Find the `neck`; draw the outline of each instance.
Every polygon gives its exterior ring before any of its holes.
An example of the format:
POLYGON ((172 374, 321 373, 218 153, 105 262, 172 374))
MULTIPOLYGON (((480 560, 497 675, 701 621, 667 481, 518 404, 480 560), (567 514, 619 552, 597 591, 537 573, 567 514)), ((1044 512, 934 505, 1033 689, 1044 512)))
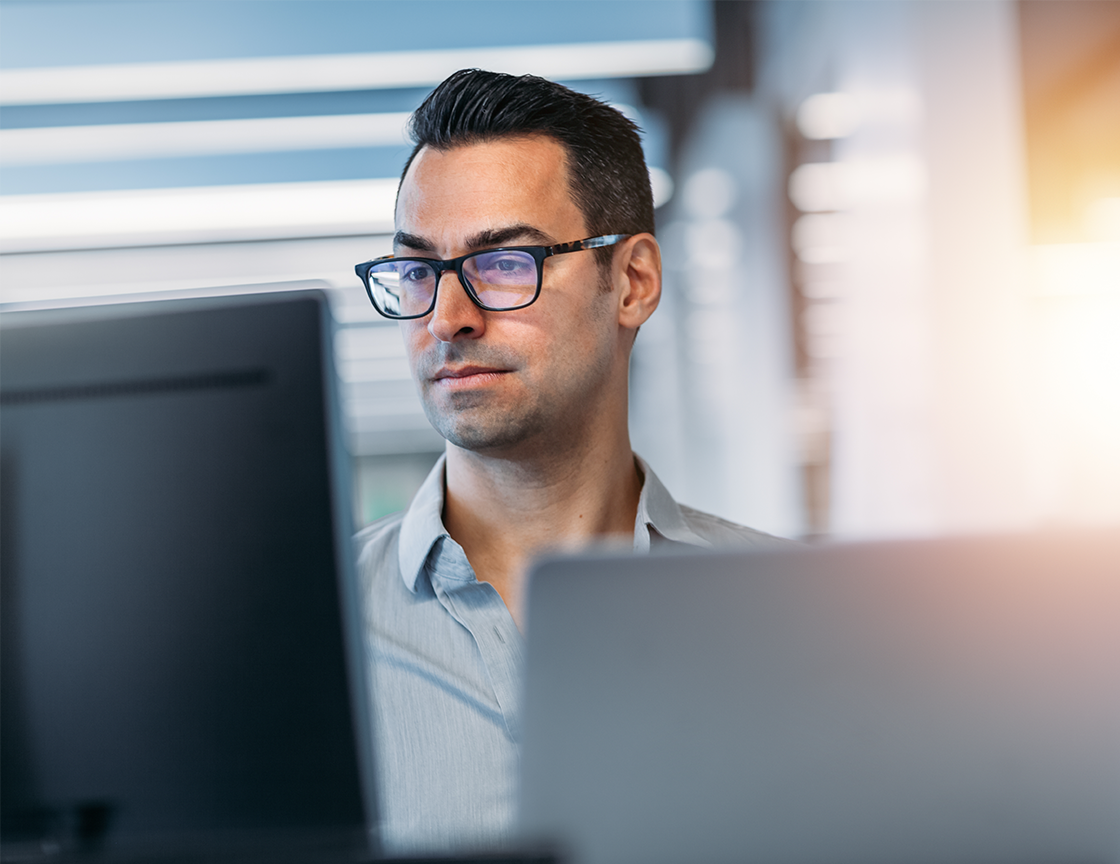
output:
POLYGON ((448 445, 444 522, 451 536, 462 546, 479 580, 491 583, 500 594, 520 628, 522 621, 525 581, 532 558, 547 551, 571 551, 605 539, 631 540, 642 483, 623 422, 620 433, 607 440, 551 442, 551 446, 534 448, 539 455, 479 454, 448 445))

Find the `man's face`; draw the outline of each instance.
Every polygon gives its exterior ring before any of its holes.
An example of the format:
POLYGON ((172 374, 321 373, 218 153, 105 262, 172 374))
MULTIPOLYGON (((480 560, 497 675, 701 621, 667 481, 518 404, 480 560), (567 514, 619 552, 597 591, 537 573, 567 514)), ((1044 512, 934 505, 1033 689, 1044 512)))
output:
MULTIPOLYGON (((485 312, 471 302, 454 271, 443 274, 434 311, 424 318, 401 322, 408 355, 429 421, 453 444, 477 452, 523 452, 525 447, 546 446, 559 435, 577 434, 599 399, 608 397, 620 373, 625 379, 625 352, 620 346, 615 294, 602 290, 602 276, 591 251, 546 258, 541 293, 534 305, 515 311, 485 312)), ((583 216, 570 197, 564 148, 550 137, 534 136, 459 147, 444 152, 425 147, 412 162, 397 199, 397 254, 449 259, 482 249, 514 245, 552 245, 588 237, 583 216)))

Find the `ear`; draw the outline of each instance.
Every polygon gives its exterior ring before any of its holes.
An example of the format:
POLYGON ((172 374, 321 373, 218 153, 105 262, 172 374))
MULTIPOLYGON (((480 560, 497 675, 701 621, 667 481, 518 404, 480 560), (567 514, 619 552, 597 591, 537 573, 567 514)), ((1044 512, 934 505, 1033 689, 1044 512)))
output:
POLYGON ((642 233, 633 236, 624 242, 615 259, 615 287, 619 289, 618 302, 619 324, 624 328, 636 331, 649 317, 658 306, 661 295, 661 258, 659 245, 652 234, 642 233))

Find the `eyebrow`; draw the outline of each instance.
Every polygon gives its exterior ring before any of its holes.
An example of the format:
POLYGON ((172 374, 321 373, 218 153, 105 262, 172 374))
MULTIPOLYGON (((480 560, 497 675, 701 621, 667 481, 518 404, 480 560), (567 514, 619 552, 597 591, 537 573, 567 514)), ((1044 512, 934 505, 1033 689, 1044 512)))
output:
MULTIPOLYGON (((523 240, 545 245, 553 245, 555 240, 536 227, 522 223, 503 228, 484 230, 468 238, 465 245, 468 250, 475 251, 501 246, 516 240, 523 240)), ((435 245, 425 238, 399 230, 393 237, 394 248, 401 247, 426 252, 435 252, 435 245)))
POLYGON ((394 249, 402 246, 411 249, 430 252, 434 250, 434 245, 424 238, 404 232, 399 231, 394 235, 393 242, 394 249))
POLYGON ((505 228, 482 231, 468 239, 466 244, 467 248, 474 250, 504 245, 512 241, 521 239, 533 241, 541 244, 550 245, 556 241, 539 229, 527 224, 517 224, 505 228))

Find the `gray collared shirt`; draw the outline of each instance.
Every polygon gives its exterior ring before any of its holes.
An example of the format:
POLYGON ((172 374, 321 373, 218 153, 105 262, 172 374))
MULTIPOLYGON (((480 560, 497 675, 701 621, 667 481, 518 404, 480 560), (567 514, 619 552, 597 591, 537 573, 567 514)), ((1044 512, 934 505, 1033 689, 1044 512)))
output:
MULTIPOLYGON (((520 682, 525 650, 523 639, 499 594, 490 584, 478 581, 462 548, 448 534, 443 524, 444 459, 440 458, 407 510, 370 524, 356 536, 359 580, 363 591, 372 670, 374 730, 382 840, 387 851, 404 852, 502 846, 513 839, 521 723, 520 682)), ((768 542, 775 538, 678 504, 640 457, 635 459, 644 476, 634 533, 634 552, 643 553, 666 542, 705 546, 768 542)))

